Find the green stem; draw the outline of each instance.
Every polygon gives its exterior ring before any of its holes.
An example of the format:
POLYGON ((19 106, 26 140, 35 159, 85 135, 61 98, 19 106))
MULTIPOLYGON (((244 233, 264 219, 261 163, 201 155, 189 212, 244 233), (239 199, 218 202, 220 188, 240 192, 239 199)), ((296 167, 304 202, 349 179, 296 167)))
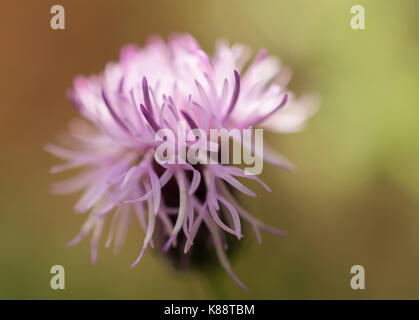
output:
POLYGON ((208 284, 208 296, 214 299, 220 300, 224 300, 228 299, 228 295, 227 292, 223 275, 219 272, 215 272, 208 277, 207 276, 208 284))

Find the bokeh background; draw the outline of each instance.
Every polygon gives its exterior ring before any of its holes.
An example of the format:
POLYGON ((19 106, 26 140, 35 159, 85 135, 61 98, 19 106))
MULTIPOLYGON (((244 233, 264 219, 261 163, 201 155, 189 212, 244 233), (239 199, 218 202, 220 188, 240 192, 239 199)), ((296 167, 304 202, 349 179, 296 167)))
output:
POLYGON ((290 88, 299 93, 314 91, 321 99, 321 110, 310 120, 304 132, 290 135, 264 135, 266 139, 296 164, 297 170, 291 174, 266 165, 262 177, 274 190, 271 194, 257 188, 258 199, 243 199, 249 210, 269 224, 285 229, 290 235, 283 240, 266 233, 260 246, 249 229, 244 248, 232 261, 236 273, 250 288, 249 292, 243 291, 223 272, 217 278, 226 298, 267 299, 336 299, 419 298, 419 77, 419 38, 418 1, 374 0, 333 1, 287 0, 137 1, 71 0, 39 1, 5 0, 0 3, 1 64, 0 163, 0 299, 154 299, 215 298, 204 274, 179 274, 170 269, 149 250, 139 265, 131 270, 129 266, 137 256, 142 237, 136 226, 131 229, 121 255, 115 256, 101 244, 97 266, 90 265, 90 244, 88 240, 70 250, 64 246, 78 231, 85 217, 72 213, 78 195, 56 196, 49 193, 49 184, 66 177, 50 175, 48 169, 59 162, 42 150, 44 143, 55 138, 77 114, 65 97, 65 92, 77 74, 98 73, 109 60, 117 60, 120 46, 132 42, 143 45, 148 35, 156 33, 166 36, 171 32, 188 32, 195 36, 205 50, 212 52, 215 40, 221 37, 251 46, 254 51, 263 46, 294 70, 290 88), (53 32, 50 27, 50 7, 55 4, 64 5, 66 12, 66 30, 53 32), (350 267, 356 264, 364 265, 366 272, 366 290, 357 292, 350 288, 350 267), (55 291, 50 288, 50 267, 56 264, 64 265, 66 272, 66 289, 55 291), (365 7, 366 30, 355 31, 350 28, 350 7, 360 3, 365 7))

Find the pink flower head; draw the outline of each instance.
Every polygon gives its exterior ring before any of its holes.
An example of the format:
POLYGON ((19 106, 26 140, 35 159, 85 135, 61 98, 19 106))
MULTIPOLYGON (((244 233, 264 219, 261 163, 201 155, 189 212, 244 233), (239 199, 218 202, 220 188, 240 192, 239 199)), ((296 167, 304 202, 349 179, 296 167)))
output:
MULTIPOLYGON (((172 35, 166 44, 160 37, 152 37, 143 49, 130 45, 121 50, 119 63, 109 63, 101 75, 89 77, 77 76, 68 95, 84 119, 74 120, 70 125, 68 134, 62 136, 62 146, 47 144, 47 151, 68 162, 51 168, 52 173, 83 166, 84 170, 70 180, 52 185, 55 193, 69 193, 85 190, 75 206, 76 211, 89 214, 80 232, 68 245, 73 245, 92 233, 92 263, 96 262, 98 242, 106 220, 111 220, 106 247, 115 239, 115 249, 119 250, 132 215, 137 218, 145 233, 144 242, 134 266, 139 262, 148 246, 155 246, 158 226, 161 230, 159 237, 165 239, 161 250, 166 251, 182 244, 183 255, 188 255, 201 230, 205 228, 221 265, 240 286, 245 287, 233 273, 226 256, 225 233, 229 233, 240 239, 242 235, 241 221, 249 222, 260 242, 260 229, 282 236, 284 232, 270 227, 253 217, 238 204, 233 189, 250 196, 256 195, 239 180, 250 179, 259 182, 267 191, 271 191, 256 175, 247 175, 240 167, 221 163, 193 164, 188 162, 162 165, 153 157, 160 142, 155 139, 160 129, 175 129, 182 120, 192 129, 200 129, 207 133, 211 128, 244 129, 256 127, 267 128, 279 132, 293 132, 301 129, 305 121, 315 110, 313 105, 302 99, 297 99, 284 87, 289 77, 276 58, 269 56, 262 49, 250 63, 248 49, 240 45, 229 46, 226 42, 220 42, 212 59, 202 50, 196 40, 190 35, 172 35)), ((265 146, 261 157, 272 164, 290 168, 291 164, 265 146)), ((184 149, 190 148, 190 143, 186 142, 184 149)))

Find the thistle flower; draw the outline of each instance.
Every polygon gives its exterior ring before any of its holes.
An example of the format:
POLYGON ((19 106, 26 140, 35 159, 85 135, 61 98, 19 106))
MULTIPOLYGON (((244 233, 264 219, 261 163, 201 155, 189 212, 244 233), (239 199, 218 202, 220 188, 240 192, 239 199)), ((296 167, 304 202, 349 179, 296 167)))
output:
MULTIPOLYGON (((146 235, 133 267, 140 261, 146 249, 163 239, 162 250, 166 252, 182 244, 183 255, 188 255, 196 239, 203 233, 209 238, 221 264, 227 272, 241 287, 246 288, 234 274, 227 259, 225 233, 230 233, 239 239, 243 237, 241 224, 244 220, 251 225, 259 242, 261 240, 260 229, 283 237, 284 232, 268 226, 250 214, 238 204, 232 189, 250 196, 257 196, 239 180, 248 179, 259 182, 266 190, 271 191, 256 175, 245 175, 245 171, 237 166, 214 163, 203 165, 188 162, 163 165, 157 162, 154 156, 159 143, 155 138, 160 129, 175 128, 182 120, 192 129, 201 129, 206 132, 212 128, 243 129, 256 127, 267 128, 279 132, 293 132, 301 129, 305 121, 315 110, 313 105, 285 90, 288 69, 281 67, 279 61, 262 50, 250 62, 248 49, 241 45, 230 46, 225 42, 218 43, 214 58, 210 59, 191 35, 172 35, 166 44, 160 37, 151 37, 143 49, 129 44, 121 50, 119 63, 108 63, 102 75, 89 77, 77 76, 74 82, 74 88, 68 91, 68 96, 84 119, 77 119, 71 122, 68 132, 61 136, 61 146, 48 143, 45 150, 68 162, 51 168, 53 173, 75 168, 85 168, 72 179, 52 185, 53 192, 60 193, 84 192, 75 206, 76 211, 89 214, 80 232, 67 246, 73 246, 91 233, 92 264, 96 262, 98 243, 106 221, 111 220, 106 247, 113 241, 117 252, 121 246, 132 216, 137 218, 146 235)), ((290 170, 292 164, 265 146, 262 153, 258 155, 268 162, 290 170)), ((183 147, 190 148, 190 142, 186 142, 183 147)), ((243 146, 253 150, 253 146, 243 146)))

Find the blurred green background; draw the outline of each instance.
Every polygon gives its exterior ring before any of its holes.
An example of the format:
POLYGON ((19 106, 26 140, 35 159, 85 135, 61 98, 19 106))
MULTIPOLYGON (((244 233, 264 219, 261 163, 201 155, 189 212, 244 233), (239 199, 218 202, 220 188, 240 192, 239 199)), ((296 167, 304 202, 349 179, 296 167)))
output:
POLYGON ((78 115, 63 94, 77 74, 98 73, 109 60, 117 60, 121 45, 132 42, 142 45, 149 34, 156 33, 166 36, 172 31, 192 33, 206 50, 213 53, 214 41, 220 37, 250 45, 254 51, 264 46, 294 70, 294 77, 289 87, 299 94, 308 90, 317 93, 321 100, 321 109, 308 123, 307 129, 297 134, 264 136, 297 165, 295 173, 287 173, 266 165, 262 177, 275 191, 266 194, 260 187, 258 199, 243 199, 250 212, 270 224, 286 230, 290 236, 284 240, 264 233, 262 245, 258 245, 249 229, 245 248, 232 262, 234 270, 250 288, 249 292, 242 291, 225 273, 220 274, 228 298, 335 299, 419 298, 419 77, 419 38, 418 1, 374 0, 336 1, 332 0, 210 1, 92 1, 78 0, 36 1, 8 0, 1 3, 0 18, 1 49, 0 182, 0 299, 43 299, 84 298, 135 299, 214 298, 203 275, 194 273, 180 275, 169 269, 150 250, 135 269, 128 268, 137 256, 143 235, 136 226, 131 229, 121 255, 115 256, 101 244, 97 266, 90 265, 90 242, 86 240, 76 247, 68 249, 64 246, 78 231, 85 217, 73 213, 73 206, 78 195, 56 196, 49 193, 49 184, 66 176, 52 176, 47 170, 58 161, 42 150, 45 141, 54 141, 56 134, 66 129, 68 121, 78 115), (66 11, 66 31, 52 31, 49 25, 52 4, 62 4, 66 11), (364 265, 366 272, 366 290, 357 292, 350 288, 350 267, 356 264, 364 265), (51 265, 62 264, 66 271, 66 290, 53 291, 49 286, 51 265), (353 31, 350 27, 350 7, 361 3, 365 9, 366 30, 353 31))

